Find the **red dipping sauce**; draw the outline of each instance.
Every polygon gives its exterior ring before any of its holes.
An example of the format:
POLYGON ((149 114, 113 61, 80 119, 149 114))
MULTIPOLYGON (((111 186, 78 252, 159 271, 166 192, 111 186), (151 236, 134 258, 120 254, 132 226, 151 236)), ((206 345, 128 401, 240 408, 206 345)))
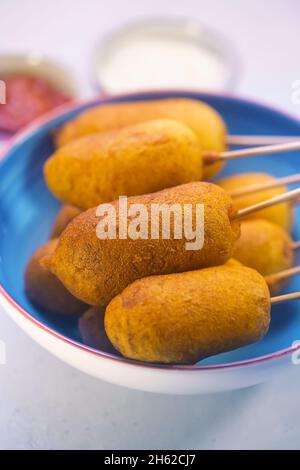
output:
POLYGON ((11 132, 15 132, 30 122, 37 117, 54 108, 72 99, 72 98, 64 94, 56 89, 44 79, 23 74, 14 74, 0 77, 5 82, 6 90, 6 104, 0 104, 0 131, 11 132))

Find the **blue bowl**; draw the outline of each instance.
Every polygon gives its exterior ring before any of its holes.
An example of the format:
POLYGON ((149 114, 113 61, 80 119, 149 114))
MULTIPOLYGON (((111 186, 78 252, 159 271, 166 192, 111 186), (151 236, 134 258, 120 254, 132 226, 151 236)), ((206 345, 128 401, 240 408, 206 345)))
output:
MULTIPOLYGON (((33 306, 25 295, 23 275, 26 263, 35 249, 47 240, 55 216, 60 204, 48 191, 43 176, 43 163, 54 150, 52 136, 54 130, 87 108, 104 103, 141 100, 180 96, 203 100, 215 108, 224 118, 231 134, 300 135, 300 122, 283 113, 260 104, 233 97, 190 92, 149 92, 96 100, 84 104, 64 106, 59 113, 52 113, 45 119, 39 120, 18 136, 5 153, 0 163, 0 277, 1 289, 0 296, 14 308, 16 315, 22 315, 39 327, 53 335, 87 351, 91 350, 80 344, 80 338, 76 321, 57 316, 50 316, 33 306)), ((256 363, 262 360, 271 360, 293 351, 292 343, 300 337, 300 302, 295 302, 273 307, 270 330, 262 341, 243 348, 207 359, 197 366, 183 367, 181 369, 200 369, 230 367, 238 365, 256 363)), ((222 176, 237 172, 258 171, 269 172, 278 177, 300 172, 300 153, 292 152, 287 154, 253 158, 230 162, 222 173, 222 176)), ((300 214, 297 206, 295 227, 293 234, 295 239, 300 239, 300 214)), ((296 277, 288 284, 287 291, 300 291, 300 278, 296 277)), ((118 358, 117 360, 134 364, 134 362, 118 358)), ((102 357, 112 357, 103 353, 102 357)), ((101 353, 93 351, 99 357, 101 353)))

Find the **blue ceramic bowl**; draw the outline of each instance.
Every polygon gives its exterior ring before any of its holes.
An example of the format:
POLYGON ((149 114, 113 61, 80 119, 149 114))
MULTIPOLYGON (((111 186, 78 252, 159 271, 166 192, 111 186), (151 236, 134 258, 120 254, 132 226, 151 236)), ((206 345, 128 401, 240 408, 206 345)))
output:
MULTIPOLYGON (((207 359, 195 366, 155 366, 138 363, 97 351, 82 345, 76 322, 65 318, 47 315, 33 306, 25 295, 23 276, 25 266, 33 251, 46 240, 60 203, 49 193, 44 181, 42 169, 45 160, 53 151, 52 133, 58 127, 85 109, 102 103, 151 99, 178 96, 200 99, 215 107, 225 120, 231 134, 300 135, 300 122, 287 115, 263 105, 232 97, 190 92, 149 92, 96 100, 88 103, 64 106, 61 110, 37 122, 15 138, 0 163, 0 301, 16 321, 34 338, 58 356, 87 372, 113 382, 147 390, 175 393, 195 393, 241 387, 263 380, 268 374, 260 366, 268 365, 268 370, 277 364, 286 367, 291 363, 291 356, 299 346, 292 346, 293 342, 300 338, 300 301, 273 307, 271 326, 267 336, 258 343, 207 359), (118 378, 111 374, 120 375, 120 367, 130 369, 131 379, 118 378), (104 372, 108 360, 110 364, 110 373, 104 372), (186 379, 186 386, 182 382, 182 373, 186 379), (141 370, 144 377, 144 383, 141 379, 141 370)), ((246 159, 229 163, 221 175, 250 171, 265 171, 279 177, 300 171, 300 153, 294 153, 246 159)), ((300 239, 300 210, 296 207, 296 221, 293 235, 296 240, 300 239)), ((287 291, 300 290, 300 278, 296 277, 288 284, 287 291)))

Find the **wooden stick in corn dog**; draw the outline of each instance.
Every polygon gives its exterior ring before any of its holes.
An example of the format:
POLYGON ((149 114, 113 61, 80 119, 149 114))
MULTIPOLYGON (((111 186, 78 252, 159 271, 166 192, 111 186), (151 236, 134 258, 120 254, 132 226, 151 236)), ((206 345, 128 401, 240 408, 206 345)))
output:
POLYGON ((235 217, 240 219, 245 217, 258 211, 283 203, 295 200, 300 196, 300 188, 298 188, 293 190, 289 191, 284 194, 276 196, 270 199, 239 210, 235 217))
POLYGON ((290 279, 296 275, 300 274, 300 266, 296 266, 270 275, 264 277, 268 285, 290 279))
POLYGON ((228 135, 226 139, 228 145, 249 146, 253 146, 270 145, 284 143, 288 142, 297 141, 300 139, 300 136, 276 136, 268 135, 270 136, 264 135, 228 135))
POLYGON ((271 297, 271 304, 276 304, 290 301, 299 299, 300 297, 300 292, 293 292, 295 293, 290 293, 281 295, 279 296, 271 297))
MULTIPOLYGON (((285 184, 278 185, 279 179, 268 173, 258 172, 247 172, 243 173, 234 174, 217 181, 217 183, 233 197, 235 206, 238 210, 269 199, 274 196, 286 193, 289 187, 285 184), (242 194, 237 192, 243 192, 255 187, 256 188, 261 185, 265 185, 269 188, 242 194)), ((277 225, 290 232, 293 226, 295 212, 294 207, 298 200, 285 203, 265 209, 248 216, 247 219, 254 218, 264 219, 277 225)))
MULTIPOLYGON (((139 124, 153 119, 170 119, 178 121, 189 127, 196 135, 204 150, 215 152, 223 152, 227 145, 261 145, 285 142, 294 140, 293 137, 253 136, 226 135, 226 126, 222 118, 217 111, 207 104, 197 100, 184 98, 171 98, 142 101, 115 103, 106 104, 86 110, 66 124, 56 134, 56 145, 60 147, 83 136, 100 133, 127 126, 139 124)), ((204 178, 212 177, 225 163, 220 158, 203 167, 204 178)))
MULTIPOLYGON (((153 192, 173 186, 203 179, 203 174, 204 163, 213 162, 217 159, 225 160, 235 158, 250 156, 250 150, 237 151, 218 153, 203 153, 199 140, 195 134, 185 125, 179 122, 165 119, 146 122, 117 130, 85 137, 57 150, 46 162, 44 170, 46 182, 50 190, 56 197, 64 202, 83 209, 87 209, 101 203, 108 202, 115 199, 121 195, 131 196, 153 192)), ((278 146, 259 148, 260 155, 279 151, 278 146)), ((292 144, 286 144, 285 150, 293 150, 292 144)), ((251 156, 256 156, 258 149, 251 149, 251 156)))
POLYGON ((293 184, 300 182, 300 173, 296 174, 278 178, 274 178, 273 180, 267 181, 262 182, 254 184, 250 184, 249 186, 237 188, 228 191, 231 197, 237 197, 246 195, 257 192, 264 191, 269 189, 276 188, 279 186, 293 184))
MULTIPOLYGON (((118 353, 113 347, 106 334, 104 324, 104 318, 105 310, 98 307, 92 307, 79 319, 79 328, 83 342, 89 346, 97 349, 111 353, 118 353)), ((288 277, 299 273, 300 267, 294 269, 294 273, 286 271, 282 271, 282 276, 286 275, 288 277)), ((272 296, 270 301, 276 304, 276 298, 272 296)), ((286 301, 290 299, 290 293, 287 298, 281 299, 281 301, 286 301)), ((232 266, 236 267, 238 265, 227 263, 227 266, 232 266)), ((294 293, 292 295, 293 299, 297 298, 294 293)), ((280 298, 277 302, 280 303, 280 298)))
POLYGON ((252 157, 279 153, 284 152, 295 151, 300 150, 300 141, 299 139, 295 141, 271 145, 265 145, 257 147, 250 147, 250 148, 234 150, 222 152, 220 153, 208 151, 203 153, 203 157, 206 164, 210 164, 210 162, 221 160, 233 160, 239 158, 252 157))
MULTIPOLYGON (((154 120, 174 120, 188 127, 195 135, 202 149, 220 152, 226 149, 226 125, 220 114, 213 108, 207 104, 198 100, 183 98, 172 98, 168 99, 161 99, 141 101, 114 103, 109 103, 86 110, 67 123, 57 132, 56 139, 56 143, 58 147, 62 146, 81 137, 97 133, 101 133, 154 120)), ((204 168, 204 179, 213 175, 222 167, 222 162, 219 161, 204 168)))
POLYGON ((259 340, 265 336, 269 327, 271 305, 285 301, 300 298, 300 292, 277 297, 271 297, 265 279, 255 270, 241 266, 220 266, 182 273, 148 277, 134 281, 110 302, 106 309, 104 320, 106 333, 113 346, 123 355, 128 358, 150 362, 184 364, 192 364, 206 357, 238 348, 259 340))

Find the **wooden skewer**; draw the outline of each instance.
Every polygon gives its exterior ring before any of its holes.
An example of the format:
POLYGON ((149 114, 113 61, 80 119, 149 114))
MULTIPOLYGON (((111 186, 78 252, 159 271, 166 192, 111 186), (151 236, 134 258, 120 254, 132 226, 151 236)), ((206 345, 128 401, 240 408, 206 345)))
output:
POLYGON ((245 187, 239 188, 229 191, 228 191, 231 196, 234 197, 246 195, 256 192, 262 191, 273 188, 283 185, 292 184, 300 182, 300 173, 288 176, 260 183, 253 184, 245 187))
POLYGON ((277 304, 293 300, 298 299, 300 298, 300 292, 295 292, 293 293, 292 293, 271 297, 271 304, 277 304))
POLYGON ((249 148, 230 151, 220 152, 221 153, 213 152, 203 152, 203 158, 207 164, 215 162, 221 160, 231 160, 243 157, 252 157, 257 156, 277 153, 289 151, 293 151, 300 150, 300 141, 298 140, 294 142, 289 142, 273 145, 254 147, 249 148))
POLYGON ((251 146, 266 145, 270 145, 288 142, 299 140, 300 136, 278 136, 256 135, 227 135, 227 145, 251 146))
POLYGON ((280 195, 274 196, 274 197, 253 205, 242 209, 238 210, 234 218, 239 219, 249 215, 260 210, 268 208, 273 206, 279 204, 294 200, 300 196, 300 188, 295 189, 280 195))
POLYGON ((264 277, 266 281, 268 284, 271 283, 280 281, 286 279, 288 279, 298 274, 300 274, 300 266, 296 266, 285 270, 280 271, 276 273, 265 276, 264 277))

